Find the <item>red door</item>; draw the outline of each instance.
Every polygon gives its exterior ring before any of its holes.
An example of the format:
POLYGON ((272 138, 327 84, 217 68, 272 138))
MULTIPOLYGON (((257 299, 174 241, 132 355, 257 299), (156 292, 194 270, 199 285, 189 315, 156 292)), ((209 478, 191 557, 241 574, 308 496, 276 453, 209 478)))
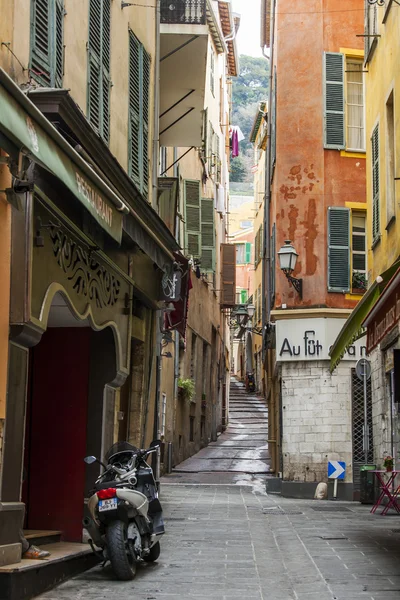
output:
POLYGON ((29 444, 27 451, 28 478, 27 525, 29 529, 38 529, 59 530, 63 532, 63 539, 70 541, 81 541, 84 498, 84 486, 85 466, 83 460, 86 450, 86 434, 91 328, 49 328, 33 351, 31 382, 31 405, 26 439, 29 444))

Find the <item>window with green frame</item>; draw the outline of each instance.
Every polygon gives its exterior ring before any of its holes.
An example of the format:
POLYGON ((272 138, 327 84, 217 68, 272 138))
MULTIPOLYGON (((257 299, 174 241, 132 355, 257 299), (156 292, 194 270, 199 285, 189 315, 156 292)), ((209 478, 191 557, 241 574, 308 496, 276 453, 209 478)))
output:
POLYGON ((132 31, 129 31, 129 86, 128 151, 128 169, 129 175, 138 187, 143 195, 147 196, 149 172, 148 159, 149 102, 150 68, 150 57, 144 48, 132 31))
POLYGON ((88 118, 90 122, 104 140, 105 142, 109 143, 110 125, 110 91, 111 87, 110 72, 111 21, 111 0, 89 0, 89 25, 88 48, 88 118))
POLYGON ((30 71, 34 79, 41 85, 51 87, 62 87, 63 79, 64 45, 64 0, 31 0, 31 27, 30 50, 30 71))
POLYGON ((236 246, 236 264, 249 264, 251 261, 251 248, 252 244, 250 242, 246 242, 244 243, 237 243, 236 246))

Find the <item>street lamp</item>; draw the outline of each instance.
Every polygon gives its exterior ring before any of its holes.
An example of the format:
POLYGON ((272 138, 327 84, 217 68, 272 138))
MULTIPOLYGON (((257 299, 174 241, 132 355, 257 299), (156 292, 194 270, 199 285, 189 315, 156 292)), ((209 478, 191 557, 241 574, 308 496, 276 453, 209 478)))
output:
POLYGON ((248 304, 247 307, 247 312, 250 320, 251 320, 255 313, 255 306, 252 304, 248 304))
POLYGON ((234 311, 234 316, 238 325, 241 326, 245 323, 249 315, 247 310, 245 306, 239 306, 235 312, 234 311))
POLYGON ((299 295, 302 300, 302 279, 297 279, 290 274, 294 271, 297 261, 298 255, 290 240, 285 240, 285 244, 280 249, 278 253, 279 263, 281 269, 285 275, 288 280, 299 294, 299 295))

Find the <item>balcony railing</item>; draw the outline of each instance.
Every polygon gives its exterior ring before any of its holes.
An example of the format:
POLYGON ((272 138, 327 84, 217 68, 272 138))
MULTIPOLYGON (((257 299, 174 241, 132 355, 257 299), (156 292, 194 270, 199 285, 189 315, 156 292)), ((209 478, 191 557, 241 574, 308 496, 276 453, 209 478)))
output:
POLYGON ((161 23, 166 24, 183 24, 204 25, 206 22, 206 0, 161 0, 161 23))

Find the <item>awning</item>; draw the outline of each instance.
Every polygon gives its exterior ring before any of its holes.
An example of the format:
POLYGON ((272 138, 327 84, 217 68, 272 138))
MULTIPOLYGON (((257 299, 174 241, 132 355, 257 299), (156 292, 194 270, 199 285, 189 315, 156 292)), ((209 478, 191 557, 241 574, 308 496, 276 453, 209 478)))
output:
POLYGON ((386 286, 400 266, 400 261, 398 261, 380 275, 381 282, 375 281, 367 291, 353 310, 339 334, 329 353, 331 357, 330 366, 330 372, 334 370, 340 361, 348 347, 352 345, 356 340, 366 333, 363 327, 364 321, 382 293, 386 286))
POLYGON ((367 352, 370 353, 384 338, 387 334, 391 332, 400 319, 400 267, 399 267, 384 290, 379 299, 368 314, 363 324, 367 331, 367 352))
POLYGON ((122 235, 122 211, 128 211, 128 207, 118 195, 113 192, 101 178, 90 167, 64 139, 51 124, 4 71, 0 68, 0 134, 4 135, 21 152, 56 176, 74 195, 108 234, 120 243, 122 235))

